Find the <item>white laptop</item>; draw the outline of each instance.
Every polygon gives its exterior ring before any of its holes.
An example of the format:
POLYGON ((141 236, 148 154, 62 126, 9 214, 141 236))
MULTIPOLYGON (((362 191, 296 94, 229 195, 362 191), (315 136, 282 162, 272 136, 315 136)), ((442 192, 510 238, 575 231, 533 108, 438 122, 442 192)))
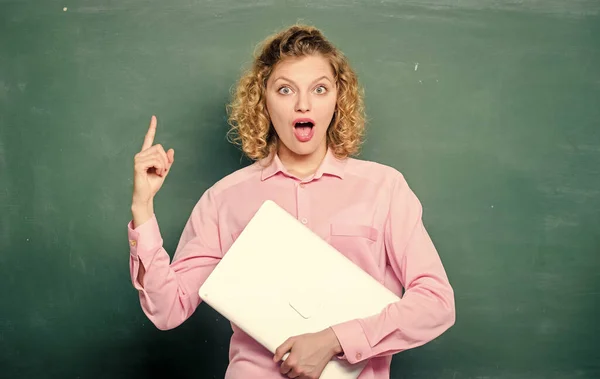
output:
MULTIPOLYGON (((399 297, 385 287, 275 203, 268 199, 260 208, 199 290, 200 297, 210 306, 257 341, 272 353, 289 337, 322 330, 339 323, 378 314, 389 304, 398 301, 399 297)), ((320 379, 356 379, 365 366, 366 362, 350 365, 347 361, 334 358, 323 371, 320 379)))

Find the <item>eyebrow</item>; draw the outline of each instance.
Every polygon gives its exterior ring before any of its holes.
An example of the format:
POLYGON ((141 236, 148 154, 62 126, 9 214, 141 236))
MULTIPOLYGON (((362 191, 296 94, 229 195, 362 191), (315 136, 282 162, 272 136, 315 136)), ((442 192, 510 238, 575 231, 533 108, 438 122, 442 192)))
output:
MULTIPOLYGON (((297 85, 294 81, 284 76, 279 76, 281 77, 277 77, 273 82, 274 83, 279 80, 284 80, 289 82, 295 85, 297 85)), ((327 80, 331 83, 333 84, 333 83, 330 78, 326 75, 323 76, 314 80, 311 84, 322 80, 322 79, 326 79, 327 80)))

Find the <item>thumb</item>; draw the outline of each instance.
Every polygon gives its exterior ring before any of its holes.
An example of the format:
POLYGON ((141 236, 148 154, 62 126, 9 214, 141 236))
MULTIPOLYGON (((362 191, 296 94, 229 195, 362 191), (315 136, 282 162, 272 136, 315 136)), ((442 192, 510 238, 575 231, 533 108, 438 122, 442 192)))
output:
POLYGON ((274 362, 277 362, 281 360, 285 354, 289 352, 292 348, 294 344, 295 340, 296 339, 292 337, 287 339, 284 343, 277 348, 273 359, 274 362))
POLYGON ((174 162, 174 151, 173 149, 169 149, 166 154, 167 156, 167 167, 164 169, 163 176, 166 177, 170 171, 170 169, 172 165, 174 162))

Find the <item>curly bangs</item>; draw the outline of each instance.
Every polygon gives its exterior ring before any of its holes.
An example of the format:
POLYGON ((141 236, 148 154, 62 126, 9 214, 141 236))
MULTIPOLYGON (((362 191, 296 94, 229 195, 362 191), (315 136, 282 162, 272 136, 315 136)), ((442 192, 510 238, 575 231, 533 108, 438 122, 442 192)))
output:
POLYGON ((278 138, 267 114, 265 93, 267 81, 276 64, 286 58, 319 54, 328 59, 333 69, 338 93, 336 107, 332 121, 327 132, 327 144, 337 158, 343 158, 358 154, 364 133, 365 123, 363 95, 358 83, 357 77, 342 52, 335 48, 317 28, 304 25, 295 25, 267 38, 260 46, 260 50, 255 55, 251 68, 244 73, 239 81, 231 103, 227 106, 230 128, 228 134, 229 141, 239 146, 247 157, 253 160, 259 160, 267 157, 278 148, 278 138))

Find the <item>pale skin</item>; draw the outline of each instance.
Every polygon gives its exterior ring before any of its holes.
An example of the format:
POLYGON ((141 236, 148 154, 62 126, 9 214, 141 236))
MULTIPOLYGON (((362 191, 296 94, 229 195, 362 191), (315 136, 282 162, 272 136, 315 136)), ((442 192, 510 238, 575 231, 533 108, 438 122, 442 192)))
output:
MULTIPOLYGON (((133 227, 141 225, 150 219, 154 213, 153 201, 156 194, 162 186, 174 162, 174 149, 169 149, 166 153, 161 144, 153 145, 155 135, 157 126, 157 118, 153 115, 140 152, 135 155, 134 160, 134 184, 132 204, 133 227)), ((140 283, 144 283, 143 279, 145 272, 143 265, 140 265, 138 279, 140 283)))
MULTIPOLYGON (((326 133, 335 111, 337 96, 337 89, 332 67, 325 57, 318 55, 296 58, 289 58, 280 62, 276 65, 267 82, 266 93, 266 103, 269 116, 279 138, 278 155, 288 172, 300 178, 306 178, 314 174, 327 152, 327 142, 326 133), (313 138, 309 141, 301 142, 295 137, 293 122, 299 118, 309 118, 315 121, 313 138)), ((153 115, 140 152, 136 154, 134 161, 134 186, 132 206, 133 222, 134 228, 149 220, 154 214, 153 199, 162 186, 174 162, 174 149, 165 150, 160 144, 153 145, 157 126, 157 118, 153 115)), ((290 378, 311 379, 319 378, 327 363, 335 356, 344 352, 332 328, 328 328, 318 332, 291 337, 278 347, 273 358, 274 362, 281 362, 280 372, 290 378)), ((143 285, 144 268, 140 265, 138 279, 143 285)))
POLYGON ((276 65, 267 82, 266 95, 266 103, 269 117, 280 140, 278 155, 288 172, 302 178, 312 175, 316 171, 327 151, 326 133, 334 114, 337 100, 337 89, 333 70, 328 60, 319 55, 296 58, 290 58, 280 62, 276 65), (299 142, 293 134, 294 129, 293 122, 299 118, 309 118, 315 121, 313 138, 307 142, 299 142))

